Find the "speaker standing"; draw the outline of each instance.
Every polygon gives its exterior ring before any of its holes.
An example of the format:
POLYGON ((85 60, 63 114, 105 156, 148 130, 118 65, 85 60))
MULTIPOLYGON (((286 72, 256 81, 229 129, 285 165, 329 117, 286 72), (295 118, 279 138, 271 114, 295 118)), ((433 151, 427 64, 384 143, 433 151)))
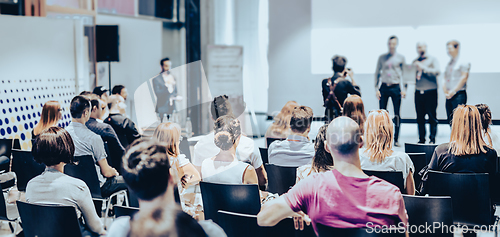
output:
POLYGON ((394 122, 395 126, 394 141, 394 145, 398 147, 400 146, 398 142, 400 127, 400 115, 401 99, 405 98, 407 85, 403 81, 402 69, 405 63, 405 59, 403 55, 396 53, 396 49, 398 44, 398 38, 395 36, 390 36, 388 43, 389 52, 381 55, 378 60, 375 75, 375 84, 376 96, 379 101, 379 105, 380 109, 387 109, 388 101, 391 97, 394 109, 394 122))
POLYGON ((425 125, 426 121, 424 116, 428 115, 430 127, 430 137, 429 135, 430 144, 434 144, 437 131, 437 126, 438 122, 436 114, 438 100, 437 91, 438 86, 437 83, 437 78, 440 72, 439 69, 439 63, 435 57, 430 56, 426 53, 427 49, 427 45, 423 42, 419 42, 417 45, 417 52, 419 57, 412 62, 417 68, 415 90, 415 105, 419 135, 419 143, 425 143, 426 130, 425 125))

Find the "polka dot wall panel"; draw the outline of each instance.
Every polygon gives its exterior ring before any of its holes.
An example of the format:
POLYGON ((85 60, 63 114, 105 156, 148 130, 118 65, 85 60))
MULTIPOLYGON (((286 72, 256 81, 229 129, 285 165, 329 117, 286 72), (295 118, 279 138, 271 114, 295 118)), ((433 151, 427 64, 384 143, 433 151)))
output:
POLYGON ((63 114, 58 126, 63 127, 67 126, 71 120, 69 109, 70 100, 75 96, 75 79, 71 78, 50 78, 46 79, 34 78, 28 79, 18 79, 14 80, 4 79, 0 79, 0 138, 20 139, 21 146, 23 150, 31 150, 31 132, 39 121, 44 103, 51 100, 58 101, 61 105, 63 114))

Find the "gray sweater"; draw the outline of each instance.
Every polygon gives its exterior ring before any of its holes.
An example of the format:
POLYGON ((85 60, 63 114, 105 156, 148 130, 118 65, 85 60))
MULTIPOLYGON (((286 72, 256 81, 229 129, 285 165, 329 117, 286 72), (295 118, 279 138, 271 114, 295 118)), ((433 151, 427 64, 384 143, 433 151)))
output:
POLYGON ((52 204, 68 206, 74 206, 79 219, 83 214, 84 221, 90 230, 96 233, 101 233, 103 230, 103 226, 97 214, 94 206, 89 188, 82 180, 71 177, 52 168, 47 167, 45 171, 40 175, 30 180, 26 188, 26 200, 28 203, 43 204, 52 204))

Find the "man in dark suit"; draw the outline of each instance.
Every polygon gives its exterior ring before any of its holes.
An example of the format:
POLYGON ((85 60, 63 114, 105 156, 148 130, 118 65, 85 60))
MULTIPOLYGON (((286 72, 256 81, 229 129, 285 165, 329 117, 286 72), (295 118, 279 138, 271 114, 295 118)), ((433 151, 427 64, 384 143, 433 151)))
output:
POLYGON ((323 79, 322 84, 322 93, 324 102, 325 112, 325 123, 329 124, 328 123, 338 116, 342 115, 342 110, 343 104, 348 95, 352 94, 361 96, 360 89, 356 84, 354 80, 353 74, 352 70, 346 68, 347 59, 342 56, 336 55, 332 58, 334 75, 330 78, 323 79))
POLYGON ((130 119, 125 116, 125 110, 126 106, 123 97, 117 95, 111 95, 108 100, 108 104, 110 112, 108 118, 105 119, 104 122, 112 126, 118 137, 123 147, 127 148, 129 144, 130 144, 136 139, 141 137, 141 136, 134 122, 130 119))
POLYGON ((120 142, 118 137, 111 125, 98 120, 101 116, 107 106, 105 102, 99 99, 96 95, 92 94, 93 95, 89 96, 91 104, 91 112, 90 119, 86 123, 87 128, 93 132, 101 136, 102 140, 105 142, 105 146, 107 154, 108 162, 111 166, 121 173, 121 158, 123 155, 125 150, 120 142))
POLYGON ((175 78, 173 76, 170 72, 171 63, 169 58, 164 58, 159 62, 162 68, 162 72, 157 76, 153 80, 153 89, 157 99, 156 106, 156 112, 160 118, 160 120, 163 120, 164 115, 167 115, 167 120, 175 110, 174 99, 177 95, 177 90, 175 78))

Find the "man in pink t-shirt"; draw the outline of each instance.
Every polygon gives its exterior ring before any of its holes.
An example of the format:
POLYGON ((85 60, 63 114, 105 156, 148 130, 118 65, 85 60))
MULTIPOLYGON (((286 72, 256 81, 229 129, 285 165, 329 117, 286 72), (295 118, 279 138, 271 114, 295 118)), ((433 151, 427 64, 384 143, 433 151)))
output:
POLYGON ((373 226, 397 226, 399 222, 407 223, 408 219, 400 190, 395 186, 383 180, 373 176, 368 176, 361 171, 359 156, 359 149, 363 144, 361 132, 357 123, 348 117, 339 117, 331 122, 327 131, 327 141, 324 148, 333 155, 334 163, 334 170, 312 175, 306 178, 293 187, 289 192, 276 199, 264 204, 261 211, 257 217, 259 226, 273 226, 286 217, 300 215, 296 213, 301 211, 309 216, 316 232, 316 223, 337 228, 365 228, 373 226))

